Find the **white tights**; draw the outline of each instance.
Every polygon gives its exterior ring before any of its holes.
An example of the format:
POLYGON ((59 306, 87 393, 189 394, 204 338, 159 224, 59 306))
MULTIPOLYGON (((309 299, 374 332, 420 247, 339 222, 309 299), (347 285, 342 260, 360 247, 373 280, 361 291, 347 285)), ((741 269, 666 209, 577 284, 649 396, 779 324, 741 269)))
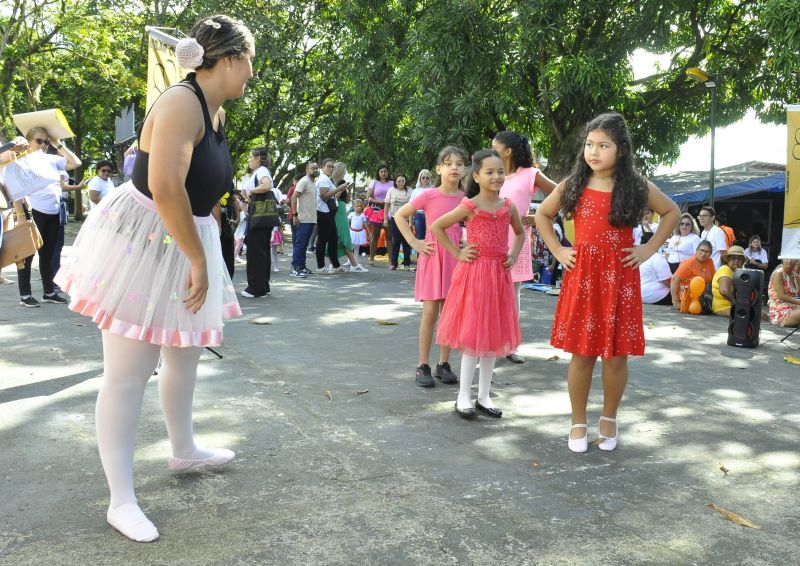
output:
POLYGON ((458 408, 462 410, 471 407, 471 388, 476 366, 480 359, 479 382, 478 399, 479 403, 485 407, 490 408, 494 407, 490 397, 490 389, 493 371, 496 360, 496 356, 485 356, 479 357, 462 354, 460 375, 459 382, 459 395, 457 401, 458 408))
POLYGON ((197 366, 202 349, 198 347, 183 348, 165 347, 128 339, 103 330, 104 374, 96 404, 96 430, 99 452, 110 490, 110 511, 125 505, 131 505, 140 513, 134 491, 133 478, 133 458, 138 424, 145 388, 158 362, 159 354, 164 356, 158 379, 160 400, 174 457, 188 459, 201 459, 210 457, 214 453, 198 449, 194 442, 192 420, 192 402, 197 373, 197 366))

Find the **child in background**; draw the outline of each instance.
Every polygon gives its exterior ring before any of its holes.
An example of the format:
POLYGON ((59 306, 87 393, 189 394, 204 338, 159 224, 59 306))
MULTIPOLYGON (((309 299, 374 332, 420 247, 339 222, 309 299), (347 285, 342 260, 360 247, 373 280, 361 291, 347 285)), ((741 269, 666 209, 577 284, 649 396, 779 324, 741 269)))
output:
MULTIPOLYGON (((449 290, 453 271, 458 262, 429 230, 424 241, 413 236, 409 221, 420 210, 424 210, 429 224, 457 207, 465 195, 459 187, 466 170, 467 155, 462 149, 452 146, 448 146, 440 151, 437 161, 436 170, 441 180, 440 187, 430 189, 420 194, 398 210, 395 216, 397 225, 402 235, 419 254, 415 284, 415 299, 423 303, 423 310, 419 333, 419 362, 415 376, 416 384, 421 387, 431 387, 435 385, 429 361, 436 323, 449 290)), ((440 349, 440 361, 437 365, 435 375, 442 383, 453 384, 458 382, 458 377, 453 373, 449 363, 450 348, 443 345, 440 349)), ((456 246, 461 241, 462 229, 457 224, 445 230, 448 237, 456 246)))
POLYGON ((456 209, 436 220, 431 227, 440 244, 460 261, 453 273, 451 287, 441 315, 437 335, 437 344, 462 350, 459 395, 454 409, 462 418, 473 419, 477 411, 493 418, 500 418, 503 412, 492 403, 490 396, 490 386, 496 357, 508 355, 517 348, 521 340, 514 285, 510 271, 514 266, 523 244, 525 234, 518 211, 508 198, 500 198, 499 193, 505 179, 503 161, 495 150, 485 149, 477 152, 472 158, 472 172, 467 181, 467 196, 456 209), (446 229, 463 221, 467 224, 467 245, 461 249, 446 235, 446 229), (475 370, 480 359, 478 398, 473 409, 471 399, 471 387, 475 370), (508 238, 509 225, 513 228, 515 236, 509 253, 508 238))
POLYGON ((589 448, 586 410, 596 358, 601 356, 604 402, 599 424, 600 450, 610 451, 616 448, 618 437, 616 415, 628 378, 627 356, 644 354, 641 293, 638 267, 662 246, 678 221, 679 211, 676 205, 655 186, 636 171, 633 164, 633 151, 626 122, 619 113, 601 115, 589 122, 584 130, 582 147, 570 176, 560 184, 537 209, 535 221, 547 246, 566 271, 557 306, 550 344, 573 354, 568 371, 568 387, 572 411, 572 424, 567 446, 574 452, 584 452, 589 448), (634 247, 632 228, 641 221, 645 206, 660 214, 661 222, 655 233, 646 244, 634 247), (572 248, 564 247, 553 231, 553 220, 560 209, 575 222, 575 241, 572 248))
MULTIPOLYGON (((532 268, 531 231, 532 215, 528 217, 532 199, 538 188, 548 195, 554 189, 555 183, 539 171, 533 159, 533 151, 527 137, 511 131, 500 131, 492 141, 492 147, 499 155, 503 162, 505 173, 505 181, 500 192, 501 197, 510 199, 517 209, 525 226, 526 236, 523 247, 511 272, 517 298, 516 302, 518 315, 521 307, 521 283, 535 278, 532 268)), ((515 352, 511 352, 506 358, 513 363, 524 363, 524 359, 515 352)), ((517 236, 509 227, 509 247, 517 236)))
POLYGON ((348 214, 348 220, 350 228, 350 234, 354 249, 355 254, 358 255, 362 246, 367 246, 370 242, 370 233, 367 228, 366 223, 368 222, 364 212, 365 206, 363 200, 357 200, 354 205, 354 210, 348 214))

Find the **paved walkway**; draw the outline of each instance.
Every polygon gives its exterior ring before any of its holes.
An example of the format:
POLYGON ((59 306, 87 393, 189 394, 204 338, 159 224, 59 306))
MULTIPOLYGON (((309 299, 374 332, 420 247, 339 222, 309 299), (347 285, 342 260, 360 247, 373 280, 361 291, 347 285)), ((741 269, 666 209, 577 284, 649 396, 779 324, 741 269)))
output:
MULTIPOLYGON (((245 316, 228 324, 222 360, 204 354, 195 405, 196 428, 201 442, 234 448, 239 457, 225 472, 179 475, 167 471, 168 444, 153 379, 147 391, 136 456, 136 482, 141 505, 162 532, 159 542, 144 545, 129 542, 105 525, 107 493, 95 443, 93 408, 102 366, 100 335, 91 322, 55 304, 33 309, 18 308, 15 285, 0 286, 0 470, 0 564, 795 564, 800 510, 800 368, 782 361, 792 350, 777 341, 787 333, 767 325, 758 350, 726 347, 726 322, 720 318, 682 316, 665 307, 645 307, 646 357, 632 359, 630 382, 620 413, 622 443, 615 453, 571 454, 565 446, 570 413, 564 380, 569 357, 547 343, 556 298, 526 290, 523 300, 524 365, 498 364, 493 391, 505 417, 465 422, 454 415, 455 386, 422 390, 413 384, 420 307, 413 302, 413 275, 376 268, 369 273, 317 276, 301 281, 288 279, 285 255, 270 298, 242 301, 245 316), (739 527, 705 505, 709 502, 738 513, 762 528, 739 527)), ((600 413, 599 367, 589 405, 593 421, 600 413)), ((243 269, 234 280, 243 289, 243 269)))

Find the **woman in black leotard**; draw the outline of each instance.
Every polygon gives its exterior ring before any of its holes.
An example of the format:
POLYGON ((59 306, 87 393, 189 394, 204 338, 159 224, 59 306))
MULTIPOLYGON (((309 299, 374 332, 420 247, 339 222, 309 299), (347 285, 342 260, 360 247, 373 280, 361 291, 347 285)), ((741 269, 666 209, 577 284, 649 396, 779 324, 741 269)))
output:
POLYGON ((56 282, 71 295, 70 309, 93 318, 103 333, 104 373, 96 408, 97 441, 111 496, 106 520, 131 540, 146 542, 158 539, 158 531, 139 508, 133 487, 132 469, 135 438, 145 386, 161 355, 164 361, 159 374, 159 392, 172 450, 167 466, 173 470, 191 470, 226 464, 235 457, 228 449, 203 449, 195 446, 192 425, 192 398, 200 353, 205 346, 217 346, 222 340, 222 319, 241 315, 230 278, 221 257, 218 227, 210 212, 230 185, 233 171, 225 139, 223 101, 241 96, 248 80, 252 77, 253 38, 246 26, 223 15, 198 20, 189 37, 178 42, 176 53, 181 67, 195 70, 184 81, 164 92, 152 107, 142 127, 132 180, 102 202, 89 216, 75 242, 73 256, 66 258, 56 282))

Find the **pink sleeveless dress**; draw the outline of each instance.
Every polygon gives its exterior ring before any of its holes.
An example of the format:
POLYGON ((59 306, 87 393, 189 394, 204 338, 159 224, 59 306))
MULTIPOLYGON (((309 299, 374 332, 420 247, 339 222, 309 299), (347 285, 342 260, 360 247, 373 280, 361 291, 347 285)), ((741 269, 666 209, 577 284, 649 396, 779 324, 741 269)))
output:
POLYGON ((467 243, 477 246, 479 256, 471 263, 459 262, 453 274, 450 290, 444 305, 437 332, 437 344, 454 348, 472 356, 504 356, 516 350, 521 341, 520 327, 515 303, 516 299, 511 274, 503 265, 508 253, 508 229, 510 225, 510 200, 505 198, 505 205, 495 213, 477 209, 473 202, 464 197, 460 205, 474 211, 474 216, 467 223, 467 243))
MULTIPOLYGON (((438 300, 444 300, 448 295, 452 274, 458 262, 438 241, 431 230, 427 230, 425 241, 434 243, 434 252, 430 255, 419 254, 415 283, 415 301, 438 300)), ((416 196, 411 202, 415 209, 425 211, 426 221, 429 227, 440 217, 456 208, 464 196, 463 192, 459 191, 453 194, 445 194, 438 188, 432 188, 416 196)), ((462 228, 457 224, 447 229, 446 233, 452 242, 458 246, 461 240, 462 228)))

